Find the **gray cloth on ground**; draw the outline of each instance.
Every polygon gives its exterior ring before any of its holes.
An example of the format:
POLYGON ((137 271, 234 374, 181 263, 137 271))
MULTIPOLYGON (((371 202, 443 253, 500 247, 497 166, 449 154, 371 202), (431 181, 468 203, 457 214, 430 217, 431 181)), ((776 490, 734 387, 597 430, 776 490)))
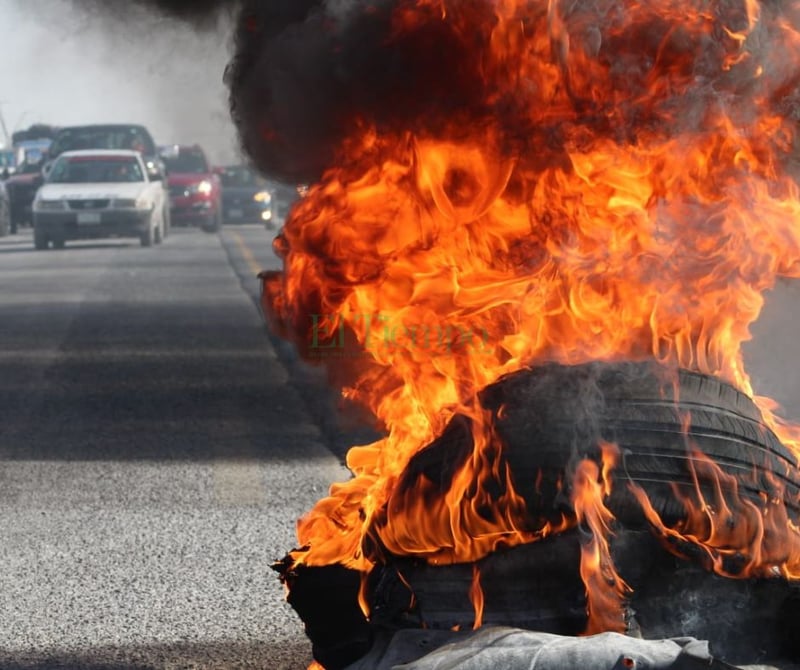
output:
POLYGON ((376 650, 347 670, 675 670, 720 669, 733 667, 713 660, 707 643, 693 638, 677 638, 658 640, 645 640, 614 633, 606 633, 583 637, 571 637, 498 626, 488 626, 474 632, 457 634, 444 631, 399 631, 381 650, 376 650))

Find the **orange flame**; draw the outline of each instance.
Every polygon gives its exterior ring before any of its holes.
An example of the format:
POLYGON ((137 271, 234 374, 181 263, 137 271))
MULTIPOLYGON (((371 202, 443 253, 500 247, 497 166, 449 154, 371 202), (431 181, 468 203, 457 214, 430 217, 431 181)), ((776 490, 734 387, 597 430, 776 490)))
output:
MULTIPOLYGON (((705 555, 707 567, 718 574, 732 578, 769 577, 783 576, 788 579, 800 579, 800 529, 790 517, 782 500, 763 494, 759 505, 738 494, 740 480, 722 471, 714 461, 697 449, 691 449, 691 465, 694 476, 694 487, 689 492, 673 486, 676 497, 683 505, 688 515, 674 529, 665 525, 642 489, 634 484, 629 485, 641 504, 647 518, 664 540, 665 546, 678 556, 685 555, 689 546, 700 550, 705 555), (710 499, 704 494, 699 484, 700 480, 713 483, 713 494, 710 499)), ((775 491, 781 491, 780 482, 772 481, 771 488, 775 491)))
MULTIPOLYGON (((497 548, 535 540, 575 524, 575 518, 547 521, 529 519, 476 393, 502 375, 539 364, 650 359, 720 377, 753 395, 740 350, 777 276, 800 276, 800 192, 789 170, 797 125, 789 111, 795 66, 800 60, 799 18, 756 0, 707 7, 690 1, 583 3, 511 0, 462 3, 451 0, 415 0, 396 6, 387 48, 412 31, 444 26, 455 39, 474 46, 474 86, 485 95, 481 104, 446 118, 419 118, 419 128, 384 127, 355 115, 336 162, 293 210, 275 247, 284 260, 285 272, 265 276, 263 301, 275 324, 309 356, 325 364, 346 395, 371 409, 388 435, 377 443, 351 448, 346 461, 355 477, 337 485, 298 524, 297 564, 343 564, 366 572, 385 552, 422 557, 433 564, 476 560, 497 548), (409 483, 408 467, 415 455, 444 432, 455 416, 469 421, 468 440, 461 439, 446 488, 423 474, 409 483)), ((729 552, 747 555, 748 571, 800 576, 795 527, 783 506, 767 499, 760 507, 732 499, 720 489, 712 502, 683 495, 691 516, 682 529, 665 528, 640 490, 638 499, 661 534, 702 546, 718 571, 729 552), (745 532, 728 533, 726 523, 732 520, 745 532), (710 523, 711 512, 725 523, 710 523)), ((591 527, 595 577, 609 566, 607 539, 609 518, 589 464, 579 466, 578 516, 591 527)), ((767 399, 757 398, 766 421, 789 448, 800 455, 800 429, 776 419, 767 399)), ((694 465, 706 477, 727 477, 699 454, 694 465)), ((614 601, 620 602, 625 584, 615 580, 614 601)), ((619 628, 615 621, 596 619, 598 628, 619 628)))
POLYGON ((609 540, 613 515, 603 502, 611 493, 610 471, 616 464, 618 451, 615 445, 603 444, 601 448, 603 466, 601 471, 593 460, 585 459, 580 462, 575 473, 572 498, 576 516, 581 524, 585 525, 589 534, 582 543, 580 573, 586 587, 588 620, 585 633, 589 635, 606 631, 626 632, 625 599, 631 592, 630 587, 616 572, 610 550, 609 540))
POLYGON ((484 595, 480 581, 480 570, 477 564, 473 564, 473 573, 470 591, 470 598, 474 608, 475 616, 472 630, 476 630, 482 626, 484 606, 484 595))

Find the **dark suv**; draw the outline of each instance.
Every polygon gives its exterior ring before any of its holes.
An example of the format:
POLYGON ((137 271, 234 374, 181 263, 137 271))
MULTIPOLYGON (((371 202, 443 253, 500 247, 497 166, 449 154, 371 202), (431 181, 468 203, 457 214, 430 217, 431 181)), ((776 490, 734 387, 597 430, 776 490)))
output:
POLYGON ((16 233, 20 225, 32 222, 32 205, 37 191, 43 182, 42 173, 43 160, 37 161, 29 157, 26 161, 17 165, 14 173, 5 182, 5 187, 8 195, 10 212, 10 233, 16 233))
POLYGON ((56 135, 51 144, 48 153, 49 163, 63 152, 86 149, 113 149, 134 150, 141 153, 149 171, 163 171, 163 165, 160 160, 154 140, 148 130, 143 125, 127 124, 96 124, 91 125, 68 127, 62 128, 56 135))

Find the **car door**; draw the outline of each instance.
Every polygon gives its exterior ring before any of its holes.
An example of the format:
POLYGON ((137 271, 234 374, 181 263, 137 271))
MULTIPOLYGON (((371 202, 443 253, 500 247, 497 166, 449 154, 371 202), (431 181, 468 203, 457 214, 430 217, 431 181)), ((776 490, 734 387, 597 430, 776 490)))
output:
POLYGON ((164 176, 160 174, 161 180, 155 173, 148 171, 142 157, 139 158, 141 168, 146 179, 145 193, 147 197, 153 204, 154 211, 158 212, 162 212, 165 204, 165 197, 164 176))

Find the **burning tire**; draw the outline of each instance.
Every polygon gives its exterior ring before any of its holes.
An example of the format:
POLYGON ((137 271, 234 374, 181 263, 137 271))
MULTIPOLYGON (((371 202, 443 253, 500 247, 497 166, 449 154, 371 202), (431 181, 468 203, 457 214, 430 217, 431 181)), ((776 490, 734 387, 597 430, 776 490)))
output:
POLYGON ((569 471, 582 458, 600 459, 600 443, 615 443, 620 450, 620 462, 613 472, 613 490, 607 506, 626 527, 644 523, 640 501, 632 494, 632 488, 641 487, 655 511, 668 526, 682 519, 687 515, 686 502, 698 504, 719 502, 720 495, 763 505, 768 500, 783 500, 792 519, 797 517, 800 488, 797 459, 764 423, 761 413, 750 397, 715 377, 681 370, 671 373, 652 364, 613 364, 595 363, 570 367, 553 365, 515 373, 485 389, 480 401, 495 414, 495 427, 519 493, 525 498, 531 515, 544 516, 568 505, 569 471))

